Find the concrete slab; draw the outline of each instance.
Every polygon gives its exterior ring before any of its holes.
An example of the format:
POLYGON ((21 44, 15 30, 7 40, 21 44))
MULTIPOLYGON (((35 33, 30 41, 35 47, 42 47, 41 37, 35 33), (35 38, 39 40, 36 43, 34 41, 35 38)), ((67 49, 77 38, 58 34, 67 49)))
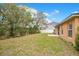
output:
POLYGON ((54 36, 58 37, 59 35, 52 34, 48 34, 48 36, 54 36))

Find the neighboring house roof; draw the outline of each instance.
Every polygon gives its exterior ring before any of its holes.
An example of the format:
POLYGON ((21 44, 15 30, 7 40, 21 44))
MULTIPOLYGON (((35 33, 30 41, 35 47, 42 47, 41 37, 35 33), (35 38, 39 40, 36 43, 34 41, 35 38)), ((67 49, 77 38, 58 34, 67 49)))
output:
POLYGON ((49 29, 53 30, 58 23, 54 22, 49 22, 51 23, 48 23, 44 25, 40 26, 40 30, 45 30, 49 29))
POLYGON ((51 23, 45 24, 47 25, 43 27, 42 25, 42 28, 40 30, 41 33, 53 33, 55 28, 55 25, 58 23, 54 22, 49 22, 51 23))
POLYGON ((55 26, 56 27, 57 27, 67 21, 71 20, 71 18, 78 17, 79 17, 79 13, 76 13, 72 14, 66 18, 64 18, 66 19, 55 26))

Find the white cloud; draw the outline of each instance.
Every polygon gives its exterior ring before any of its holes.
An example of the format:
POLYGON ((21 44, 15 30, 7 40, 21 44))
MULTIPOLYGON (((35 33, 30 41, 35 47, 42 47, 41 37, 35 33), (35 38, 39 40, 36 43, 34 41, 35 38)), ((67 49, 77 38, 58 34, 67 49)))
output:
POLYGON ((56 20, 56 18, 52 18, 52 20, 56 20))
POLYGON ((30 12, 37 14, 38 11, 36 9, 30 8, 30 12))
POLYGON ((56 9, 51 12, 49 13, 44 12, 45 15, 49 17, 58 15, 60 12, 60 11, 56 9))
POLYGON ((32 18, 36 17, 36 15, 38 11, 36 9, 30 8, 29 8, 28 12, 29 10, 32 16, 32 18))
POLYGON ((50 15, 53 15, 54 16, 59 14, 60 12, 60 11, 56 9, 50 13, 52 14, 50 15))
POLYGON ((49 23, 52 22, 50 19, 46 18, 46 19, 49 23))
POLYGON ((79 13, 79 11, 73 11, 75 12, 71 12, 74 13, 79 13))
POLYGON ((57 10, 53 10, 56 12, 54 13, 59 13, 61 11, 57 10))
POLYGON ((45 19, 49 22, 55 21, 57 19, 53 17, 56 16, 60 13, 60 11, 56 9, 54 10, 50 13, 48 13, 44 12, 44 14, 48 17, 45 19), (51 19, 49 19, 50 17, 51 19), (51 17, 52 17, 53 18, 51 18, 51 17))
POLYGON ((49 16, 49 14, 45 12, 43 14, 47 16, 49 16))

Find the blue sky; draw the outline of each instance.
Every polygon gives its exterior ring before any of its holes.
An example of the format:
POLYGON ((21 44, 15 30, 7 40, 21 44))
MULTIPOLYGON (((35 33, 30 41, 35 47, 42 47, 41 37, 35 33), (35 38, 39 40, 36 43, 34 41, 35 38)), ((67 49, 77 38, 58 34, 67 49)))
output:
POLYGON ((31 3, 23 4, 25 3, 21 4, 20 2, 20 5, 23 5, 34 9, 40 11, 44 12, 46 14, 49 21, 61 22, 63 20, 68 16, 74 13, 78 13, 79 11, 79 3, 31 3))

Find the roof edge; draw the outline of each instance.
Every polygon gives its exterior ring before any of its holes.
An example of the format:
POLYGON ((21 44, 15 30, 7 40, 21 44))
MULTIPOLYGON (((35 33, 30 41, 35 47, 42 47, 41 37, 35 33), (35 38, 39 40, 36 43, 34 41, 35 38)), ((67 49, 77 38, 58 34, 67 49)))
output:
POLYGON ((73 17, 79 16, 79 13, 75 13, 70 15, 61 22, 54 27, 60 26, 59 25, 64 23, 65 22, 69 20, 73 17))

